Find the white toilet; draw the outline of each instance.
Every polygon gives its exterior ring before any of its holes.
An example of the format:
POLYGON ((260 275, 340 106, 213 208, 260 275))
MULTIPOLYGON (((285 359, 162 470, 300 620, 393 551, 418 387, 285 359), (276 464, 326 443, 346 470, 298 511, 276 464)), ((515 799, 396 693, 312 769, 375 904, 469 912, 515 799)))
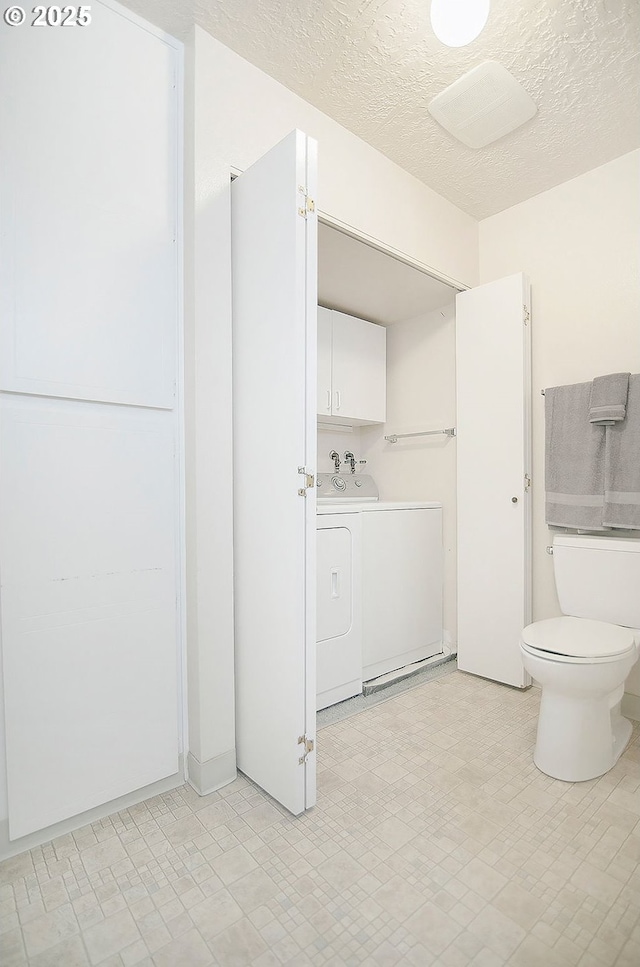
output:
POLYGON ((572 782, 596 778, 611 769, 629 741, 633 726, 619 713, 625 680, 638 657, 640 630, 640 539, 574 535, 556 535, 553 544, 554 574, 561 609, 564 616, 532 623, 523 630, 520 645, 525 668, 542 689, 534 762, 541 771, 554 778, 572 782))

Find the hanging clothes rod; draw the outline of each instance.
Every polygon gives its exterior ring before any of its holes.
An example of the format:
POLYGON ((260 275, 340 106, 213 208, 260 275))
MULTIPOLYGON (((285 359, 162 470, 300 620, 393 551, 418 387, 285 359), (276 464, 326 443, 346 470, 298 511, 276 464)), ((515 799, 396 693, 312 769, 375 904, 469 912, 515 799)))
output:
POLYGON ((383 438, 392 444, 403 438, 425 436, 431 435, 444 434, 450 437, 456 437, 456 427, 451 427, 437 430, 435 430, 414 432, 388 435, 383 438))

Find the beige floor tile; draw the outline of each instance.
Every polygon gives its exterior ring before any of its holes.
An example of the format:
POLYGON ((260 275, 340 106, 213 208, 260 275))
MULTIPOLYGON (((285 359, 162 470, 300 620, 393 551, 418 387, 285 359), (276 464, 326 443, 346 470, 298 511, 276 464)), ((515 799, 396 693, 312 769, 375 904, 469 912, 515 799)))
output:
POLYGON ((27 963, 27 957, 25 949, 22 931, 17 927, 0 934, 0 964, 4 967, 17 967, 27 963))
POLYGON ((209 940, 238 920, 242 918, 243 914, 241 909, 231 895, 228 890, 222 889, 210 897, 193 907, 189 912, 193 921, 205 940, 209 940))
POLYGON ((92 964, 99 964, 108 957, 117 954, 141 938, 135 922, 129 911, 125 910, 90 928, 84 934, 84 939, 89 955, 92 964))
POLYGON ((529 932, 545 912, 546 906, 543 901, 531 893, 525 890, 516 883, 510 882, 492 899, 492 905, 529 932))
POLYGON ((116 863, 127 859, 128 855, 120 839, 116 836, 113 836, 108 839, 82 850, 81 855, 82 862, 87 873, 90 875, 103 870, 111 866, 116 863))
POLYGON ((282 820, 282 814, 273 806, 267 802, 263 802, 243 814, 243 820, 253 831, 260 832, 282 820))
POLYGON ((630 939, 625 945, 620 953, 616 963, 616 967, 636 967, 640 962, 640 942, 636 942, 630 939))
POLYGON ((356 860, 345 852, 339 852, 318 866, 317 872, 329 883, 340 891, 344 890, 353 885, 360 877, 365 875, 365 868, 356 860))
POLYGON ((568 967, 563 960, 562 954, 553 950, 535 937, 527 936, 509 959, 509 967, 568 967))
POLYGON ((74 936, 30 959, 29 964, 33 967, 66 967, 89 967, 89 960, 82 939, 78 936, 74 936))
POLYGON ((211 867, 222 882, 228 885, 243 876, 250 871, 256 869, 258 865, 255 860, 251 855, 244 847, 239 845, 222 853, 217 857, 211 860, 211 867))
POLYGON ((278 894, 279 888, 269 876, 261 869, 256 869, 228 885, 229 892, 246 913, 250 913, 270 900, 278 894))
POLYGON ((146 945, 142 940, 138 940, 129 946, 123 949, 120 953, 120 957, 122 961, 123 967, 137 967, 143 961, 148 959, 148 949, 146 945))
POLYGON ((461 932, 460 926, 438 907, 429 901, 421 907, 406 923, 406 927, 414 938, 420 942, 433 954, 440 955, 461 932))
POLYGON ((28 851, 0 862, 0 886, 12 883, 29 875, 34 872, 34 868, 32 856, 28 851))
POLYGON ((208 946, 197 930, 193 929, 187 933, 163 947, 154 954, 153 960, 156 967, 207 967, 214 963, 214 958, 208 946))
POLYGON ((215 829, 220 826, 224 826, 230 821, 236 818, 237 814, 229 804, 223 800, 212 803, 197 811, 196 815, 198 819, 207 830, 215 829))
POLYGON ((415 831, 399 818, 393 816, 386 819, 371 830, 374 836, 390 847, 395 851, 399 849, 415 837, 415 831))
POLYGON ((582 890, 590 896, 607 904, 612 904, 621 892, 622 884, 613 877, 585 861, 580 865, 571 878, 571 883, 582 890))
POLYGON ((507 877, 493 869, 480 859, 476 857, 471 860, 458 874, 456 878, 469 887, 485 900, 490 900, 507 884, 507 877))
POLYGON ((526 937, 526 930, 491 904, 488 904, 468 926, 468 930, 477 936, 485 946, 501 957, 508 958, 526 937))
POLYGON ((248 967, 267 949, 267 945, 248 919, 245 918, 235 923, 210 941, 210 946, 219 963, 225 967, 248 967))
POLYGON ((79 933, 79 927, 71 904, 67 904, 50 913, 45 914, 30 921, 23 926, 23 932, 26 950, 29 957, 33 957, 50 948, 57 945, 63 940, 79 933))
POLYGON ((199 820, 197 814, 193 814, 167 826, 163 830, 165 836, 169 843, 174 846, 179 846, 190 841, 195 839, 205 833, 205 829, 199 820))
POLYGON ((372 898, 380 907, 384 911, 389 914, 396 920, 401 923, 414 913, 425 901, 424 892, 417 889, 408 883, 401 876, 395 876, 373 893, 372 898))

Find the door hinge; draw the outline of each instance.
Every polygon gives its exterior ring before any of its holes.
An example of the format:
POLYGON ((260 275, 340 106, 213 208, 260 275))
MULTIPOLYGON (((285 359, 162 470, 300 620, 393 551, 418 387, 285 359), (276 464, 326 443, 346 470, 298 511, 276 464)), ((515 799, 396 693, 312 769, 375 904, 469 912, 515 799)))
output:
POLYGON ((314 474, 309 472, 305 466, 298 466, 298 474, 305 476, 305 486, 297 491, 300 496, 306 497, 306 490, 314 488, 315 484, 314 474))
POLYGON ((529 474, 525 473, 524 477, 525 485, 525 492, 529 492, 529 491, 531 487, 531 478, 529 474))
POLYGON ((530 318, 530 311, 528 307, 529 306, 523 305, 523 318, 524 324, 525 326, 529 324, 530 318))
POLYGON ((299 186, 298 190, 304 197, 304 206, 300 206, 298 209, 298 214, 302 217, 306 218, 309 213, 315 213, 315 200, 308 195, 306 188, 299 186))
POLYGON ((298 737, 298 745, 304 745, 304 753, 299 759, 299 764, 305 764, 308 756, 310 754, 314 751, 314 740, 310 739, 305 735, 303 735, 298 737))

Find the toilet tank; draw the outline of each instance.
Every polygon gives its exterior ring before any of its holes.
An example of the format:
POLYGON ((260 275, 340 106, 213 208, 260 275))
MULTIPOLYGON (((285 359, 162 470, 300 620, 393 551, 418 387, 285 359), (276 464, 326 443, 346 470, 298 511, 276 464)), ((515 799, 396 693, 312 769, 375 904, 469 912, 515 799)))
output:
POLYGON ((554 536, 553 555, 555 579, 562 614, 608 622, 640 630, 640 538, 615 538, 569 534, 554 536))

